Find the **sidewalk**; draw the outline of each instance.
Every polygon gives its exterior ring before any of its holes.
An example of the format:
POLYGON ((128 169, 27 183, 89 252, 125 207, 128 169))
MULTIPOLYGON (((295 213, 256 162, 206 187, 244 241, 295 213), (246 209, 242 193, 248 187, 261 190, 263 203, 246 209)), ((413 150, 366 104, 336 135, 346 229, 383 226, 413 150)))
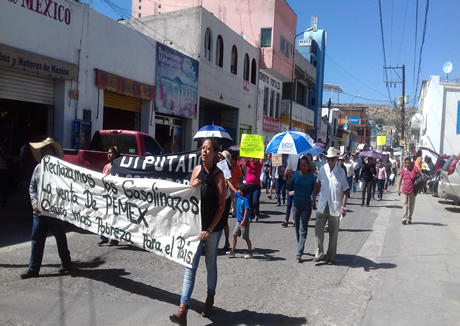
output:
MULTIPOLYGON (((401 225, 402 211, 396 207, 391 212, 383 210, 377 221, 387 218, 389 222, 386 231, 384 245, 378 263, 382 265, 387 264, 394 264, 397 268, 383 268, 377 269, 374 275, 375 281, 365 317, 362 325, 458 325, 460 320, 460 207, 454 205, 450 202, 441 200, 433 197, 429 194, 419 194, 416 199, 416 204, 412 225, 401 225)), ((402 206, 401 202, 394 201, 394 206, 402 206)))

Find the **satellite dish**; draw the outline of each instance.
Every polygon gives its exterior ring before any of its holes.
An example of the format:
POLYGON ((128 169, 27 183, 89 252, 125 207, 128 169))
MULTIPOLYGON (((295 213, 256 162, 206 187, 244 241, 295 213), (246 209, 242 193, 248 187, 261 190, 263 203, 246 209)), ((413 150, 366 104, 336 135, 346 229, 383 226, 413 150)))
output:
POLYGON ((443 65, 443 69, 444 73, 449 74, 452 70, 453 66, 451 62, 447 61, 449 62, 447 62, 443 65))

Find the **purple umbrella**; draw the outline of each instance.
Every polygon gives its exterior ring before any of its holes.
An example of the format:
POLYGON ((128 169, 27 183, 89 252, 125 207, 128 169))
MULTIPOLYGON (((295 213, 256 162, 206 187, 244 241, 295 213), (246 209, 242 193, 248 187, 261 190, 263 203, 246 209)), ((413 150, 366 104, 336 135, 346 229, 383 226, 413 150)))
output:
POLYGON ((360 152, 359 156, 367 157, 371 157, 381 159, 386 159, 386 155, 375 151, 373 150, 369 151, 364 151, 360 152))

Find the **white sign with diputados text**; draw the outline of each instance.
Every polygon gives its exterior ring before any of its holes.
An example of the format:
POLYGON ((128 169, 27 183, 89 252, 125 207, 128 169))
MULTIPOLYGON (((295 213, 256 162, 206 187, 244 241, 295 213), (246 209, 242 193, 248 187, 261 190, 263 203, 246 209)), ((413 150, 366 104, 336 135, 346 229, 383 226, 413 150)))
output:
POLYGON ((38 185, 39 207, 43 215, 52 216, 94 233, 103 235, 109 238, 125 242, 167 258, 188 267, 192 267, 192 262, 199 243, 198 237, 201 231, 201 221, 200 202, 201 198, 200 187, 192 187, 169 181, 143 178, 123 178, 100 173, 71 164, 51 156, 45 156, 41 162, 41 177, 38 185))

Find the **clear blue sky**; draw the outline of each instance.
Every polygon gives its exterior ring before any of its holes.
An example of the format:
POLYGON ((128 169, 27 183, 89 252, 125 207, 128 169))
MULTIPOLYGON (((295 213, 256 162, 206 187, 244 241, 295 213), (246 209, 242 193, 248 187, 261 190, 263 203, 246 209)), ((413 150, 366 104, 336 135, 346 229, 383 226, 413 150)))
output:
MULTIPOLYGON (((355 96, 353 103, 390 104, 390 97, 393 101, 403 93, 401 83, 393 84, 388 90, 384 81, 384 55, 380 19, 379 0, 286 0, 297 15, 297 33, 310 27, 311 16, 318 16, 318 28, 326 31, 328 35, 326 53, 325 83, 338 84, 344 91, 343 95, 334 94, 333 102, 350 103, 355 96)), ((410 106, 418 106, 418 102, 414 104, 414 98, 418 100, 422 80, 428 80, 431 75, 438 75, 444 78, 443 66, 446 61, 452 62, 453 68, 448 80, 460 79, 460 21, 459 17, 460 7, 460 0, 429 0, 425 39, 423 46, 419 75, 420 48, 422 44, 427 0, 385 0, 381 0, 382 15, 386 62, 387 66, 405 66, 406 74, 406 94, 410 95, 410 106), (416 8, 418 2, 418 21, 416 25, 416 8)), ((106 0, 92 0, 92 8, 114 19, 130 18, 131 0, 109 0, 114 4, 123 9, 123 12, 106 4, 106 0)), ((388 80, 401 81, 401 69, 397 69, 396 73, 388 71, 388 80)), ((325 91, 323 99, 325 103, 329 98, 331 93, 325 91)))

